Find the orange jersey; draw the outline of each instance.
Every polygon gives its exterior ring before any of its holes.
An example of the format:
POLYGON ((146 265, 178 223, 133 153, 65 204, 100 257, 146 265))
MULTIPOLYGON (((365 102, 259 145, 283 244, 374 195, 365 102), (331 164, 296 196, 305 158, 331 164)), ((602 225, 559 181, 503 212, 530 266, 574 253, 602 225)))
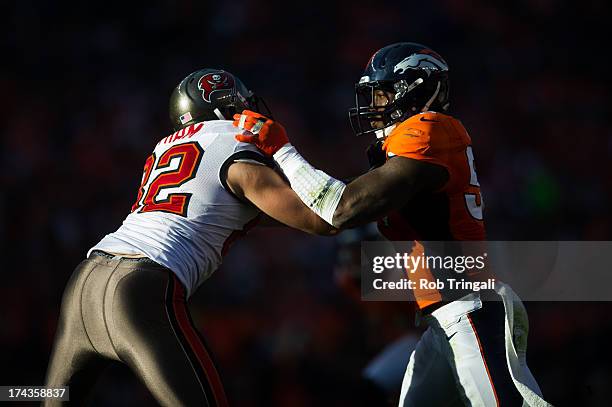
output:
MULTIPOLYGON (((448 172, 448 180, 438 191, 418 194, 401 209, 390 213, 379 221, 379 229, 389 240, 402 241, 417 241, 413 250, 413 255, 423 254, 424 248, 418 241, 454 241, 458 240, 483 241, 486 237, 483 216, 483 203, 474 166, 474 159, 470 137, 460 121, 448 115, 434 112, 425 112, 411 117, 398 125, 385 140, 383 147, 388 160, 396 155, 443 166, 448 172)), ((446 299, 443 294, 435 290, 415 290, 416 302, 421 308, 446 299)), ((427 268, 412 274, 409 278, 432 278, 431 272, 427 268)))

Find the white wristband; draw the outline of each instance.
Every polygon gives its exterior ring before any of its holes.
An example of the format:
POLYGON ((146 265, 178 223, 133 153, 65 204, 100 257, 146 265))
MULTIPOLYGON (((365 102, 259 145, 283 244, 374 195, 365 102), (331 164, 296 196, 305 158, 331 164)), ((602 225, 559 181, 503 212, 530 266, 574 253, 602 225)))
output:
POLYGON ((291 144, 287 143, 276 152, 273 157, 289 181, 292 188, 304 203, 319 216, 332 226, 333 216, 338 205, 346 185, 342 182, 315 168, 303 158, 291 144))

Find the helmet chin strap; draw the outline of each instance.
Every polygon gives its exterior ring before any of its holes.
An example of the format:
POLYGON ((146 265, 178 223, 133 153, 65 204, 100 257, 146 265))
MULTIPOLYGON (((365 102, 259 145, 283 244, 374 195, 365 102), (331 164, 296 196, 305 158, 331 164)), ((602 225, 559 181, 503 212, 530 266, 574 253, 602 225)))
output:
POLYGON ((375 131, 375 134, 378 140, 383 139, 389 135, 394 129, 397 125, 396 123, 389 126, 380 129, 375 131))
POLYGON ((428 111, 430 106, 438 95, 441 86, 441 82, 439 81, 438 81, 436 89, 434 93, 428 101, 421 110, 421 112, 423 112, 428 111))
POLYGON ((221 120, 226 120, 226 119, 218 108, 215 108, 213 111, 217 117, 221 120))
MULTIPOLYGON (((376 129, 375 134, 378 140, 384 139, 386 137, 390 135, 397 125, 396 123, 377 130, 376 129)), ((421 111, 422 112, 428 111, 430 106, 438 95, 441 87, 441 83, 439 80, 435 91, 431 97, 424 106, 421 111)), ((414 87, 415 87, 422 82, 422 80, 417 83, 413 83, 414 87)))

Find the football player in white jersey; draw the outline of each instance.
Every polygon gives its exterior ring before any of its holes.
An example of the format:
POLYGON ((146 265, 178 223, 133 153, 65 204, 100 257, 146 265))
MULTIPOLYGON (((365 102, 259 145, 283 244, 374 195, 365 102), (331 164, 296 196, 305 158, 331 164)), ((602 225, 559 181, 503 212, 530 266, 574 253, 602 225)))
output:
MULTIPOLYGON (((77 266, 64 291, 59 322, 47 373, 46 385, 50 387, 69 386, 71 403, 84 404, 101 369, 111 361, 119 361, 130 367, 140 378, 160 404, 170 406, 227 406, 227 398, 212 359, 190 317, 186 304, 189 297, 219 266, 232 241, 253 226, 262 212, 287 225, 310 233, 333 234, 336 230, 307 208, 280 175, 272 167, 274 163, 250 144, 239 142, 234 138, 236 130, 232 125, 232 115, 245 109, 259 111, 259 100, 238 78, 223 70, 203 69, 190 74, 175 88, 170 100, 170 116, 176 131, 159 141, 145 163, 141 185, 131 211, 117 231, 107 235, 89 251, 87 258, 77 266)), ((55 403, 47 398, 46 405, 55 403)))

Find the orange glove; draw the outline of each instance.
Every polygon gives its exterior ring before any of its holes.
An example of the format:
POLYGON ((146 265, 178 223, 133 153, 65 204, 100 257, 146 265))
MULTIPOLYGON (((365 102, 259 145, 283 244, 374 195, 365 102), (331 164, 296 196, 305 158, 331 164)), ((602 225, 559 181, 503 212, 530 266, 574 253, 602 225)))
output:
POLYGON ((289 142, 285 129, 281 124, 270 119, 258 113, 249 110, 245 110, 240 114, 233 115, 233 125, 241 129, 250 131, 253 135, 242 134, 238 134, 234 137, 239 141, 254 144, 260 150, 268 156, 272 156, 282 147, 289 142))

